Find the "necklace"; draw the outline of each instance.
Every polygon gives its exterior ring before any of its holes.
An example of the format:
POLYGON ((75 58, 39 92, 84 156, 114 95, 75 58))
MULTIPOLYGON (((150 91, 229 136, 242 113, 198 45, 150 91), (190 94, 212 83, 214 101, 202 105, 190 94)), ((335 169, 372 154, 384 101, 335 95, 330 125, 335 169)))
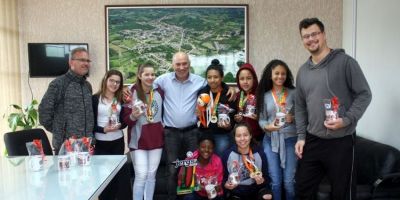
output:
POLYGON ((285 87, 282 87, 282 90, 278 92, 273 87, 272 89, 272 93, 276 107, 278 112, 283 112, 284 114, 285 110, 286 102, 286 98, 288 94, 287 89, 286 91, 285 87))

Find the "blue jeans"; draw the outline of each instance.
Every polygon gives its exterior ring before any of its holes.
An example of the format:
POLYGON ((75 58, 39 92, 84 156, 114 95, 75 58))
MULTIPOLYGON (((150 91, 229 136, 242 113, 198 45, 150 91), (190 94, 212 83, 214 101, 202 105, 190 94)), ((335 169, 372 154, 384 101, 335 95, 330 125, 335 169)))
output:
POLYGON ((297 141, 297 137, 291 137, 285 139, 286 156, 286 161, 285 168, 280 167, 280 158, 279 153, 272 152, 271 142, 271 138, 266 134, 263 140, 264 151, 266 155, 268 163, 268 167, 269 175, 271 179, 271 183, 270 183, 272 191, 272 195, 274 200, 280 200, 282 192, 282 181, 285 191, 285 196, 287 200, 294 200, 295 196, 295 191, 294 187, 295 179, 295 174, 296 170, 297 160, 294 147, 297 141))
POLYGON ((215 145, 214 152, 215 153, 220 157, 222 157, 224 151, 230 147, 231 143, 231 138, 229 134, 212 134, 215 141, 215 145))

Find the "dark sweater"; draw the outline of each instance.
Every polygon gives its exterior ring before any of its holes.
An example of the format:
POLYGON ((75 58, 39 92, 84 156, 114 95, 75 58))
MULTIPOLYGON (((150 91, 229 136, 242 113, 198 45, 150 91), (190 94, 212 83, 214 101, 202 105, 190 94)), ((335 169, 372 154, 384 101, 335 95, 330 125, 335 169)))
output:
POLYGON ((53 134, 53 138, 52 143, 54 148, 58 150, 64 140, 72 136, 75 136, 79 138, 84 136, 89 137, 93 137, 93 130, 94 122, 92 102, 92 89, 90 83, 87 81, 85 76, 80 76, 70 70, 67 73, 58 77, 51 82, 39 105, 39 118, 40 124, 53 134))

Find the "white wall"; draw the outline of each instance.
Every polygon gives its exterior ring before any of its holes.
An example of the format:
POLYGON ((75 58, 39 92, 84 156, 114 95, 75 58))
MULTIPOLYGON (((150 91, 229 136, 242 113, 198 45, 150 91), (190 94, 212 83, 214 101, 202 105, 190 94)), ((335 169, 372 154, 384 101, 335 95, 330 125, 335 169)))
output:
POLYGON ((385 143, 400 149, 400 90, 399 86, 400 64, 400 13, 397 8, 400 8, 400 1, 396 0, 344 0, 343 5, 343 46, 349 54, 355 47, 355 57, 358 61, 371 87, 373 97, 370 105, 366 112, 360 121, 357 130, 359 135, 378 141, 385 143), (355 12, 356 29, 354 27, 353 17, 355 12), (356 4, 356 13, 353 8, 356 4), (355 30, 355 39, 353 34, 355 30))

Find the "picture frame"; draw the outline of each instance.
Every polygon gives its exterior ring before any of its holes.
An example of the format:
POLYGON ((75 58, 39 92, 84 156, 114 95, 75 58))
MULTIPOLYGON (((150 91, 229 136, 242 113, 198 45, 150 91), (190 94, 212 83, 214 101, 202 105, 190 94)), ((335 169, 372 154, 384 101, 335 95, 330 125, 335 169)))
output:
POLYGON ((136 82, 137 67, 141 64, 149 62, 155 66, 156 76, 173 71, 172 64, 172 56, 179 51, 188 53, 191 64, 191 72, 205 77, 205 71, 213 59, 218 59, 224 67, 224 82, 231 84, 236 84, 236 73, 241 64, 248 61, 248 5, 233 5, 105 5, 106 31, 106 60, 107 70, 116 69, 124 74, 125 83, 130 84, 136 82))

